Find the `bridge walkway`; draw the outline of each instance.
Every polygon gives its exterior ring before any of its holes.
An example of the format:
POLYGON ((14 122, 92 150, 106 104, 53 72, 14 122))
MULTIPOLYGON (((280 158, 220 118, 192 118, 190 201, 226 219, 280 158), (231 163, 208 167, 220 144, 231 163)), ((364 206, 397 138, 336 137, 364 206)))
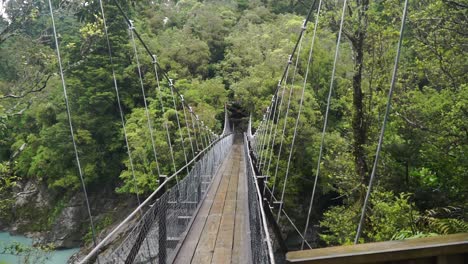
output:
POLYGON ((182 243, 173 263, 250 263, 246 261, 251 259, 250 244, 250 239, 247 190, 247 181, 245 173, 245 162, 242 141, 237 138, 230 152, 222 164, 209 189, 206 197, 199 210, 185 239, 182 243))

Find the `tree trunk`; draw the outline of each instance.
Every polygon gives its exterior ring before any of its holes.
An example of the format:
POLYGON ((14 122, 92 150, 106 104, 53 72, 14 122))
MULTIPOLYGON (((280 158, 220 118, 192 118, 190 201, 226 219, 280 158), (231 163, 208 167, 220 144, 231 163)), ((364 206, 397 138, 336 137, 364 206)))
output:
POLYGON ((369 1, 358 1, 358 22, 359 26, 352 36, 351 40, 354 56, 354 72, 352 85, 353 89, 353 108, 354 108, 352 120, 353 136, 353 153, 355 164, 355 171, 359 176, 362 183, 367 184, 368 180, 368 168, 366 159, 366 155, 364 147, 367 142, 367 131, 368 125, 365 116, 365 110, 363 102, 362 80, 362 76, 364 57, 364 41, 368 25, 367 16, 369 1))

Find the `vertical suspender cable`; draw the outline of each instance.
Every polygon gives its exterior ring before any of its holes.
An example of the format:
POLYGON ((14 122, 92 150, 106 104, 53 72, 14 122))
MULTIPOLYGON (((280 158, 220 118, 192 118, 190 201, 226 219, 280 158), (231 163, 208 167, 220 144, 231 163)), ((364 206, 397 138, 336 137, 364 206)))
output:
POLYGON ((268 106, 266 111, 267 111, 265 116, 266 118, 264 121, 264 127, 263 131, 262 136, 261 146, 259 154, 259 161, 258 168, 261 172, 262 165, 262 162, 263 158, 265 155, 265 147, 267 144, 268 139, 267 134, 269 126, 269 121, 272 111, 271 112, 272 105, 268 106))
POLYGON ((407 13, 408 4, 408 0, 405 0, 400 31, 400 34, 394 64, 390 88, 387 101, 385 114, 379 137, 376 153, 372 170, 364 202, 362 209, 359 223, 354 243, 358 244, 364 222, 367 206, 370 196, 377 168, 380 153, 382 146, 387 122, 391 106, 391 101, 397 77, 398 68, 404 31, 407 13))
MULTIPOLYGON (((280 101, 278 110, 276 118, 275 129, 274 128, 273 138, 271 143, 271 147, 268 164, 267 171, 268 173, 270 170, 271 162, 273 157, 274 149, 274 145, 276 141, 278 127, 281 114, 282 105, 284 100, 283 100, 285 92, 285 85, 283 85, 282 89, 281 96, 277 95, 277 97, 281 97, 279 99, 280 101)), ((282 86, 281 85, 280 81, 278 84, 278 87, 282 86)), ((289 69, 289 65, 291 64, 288 64, 287 68, 289 69)))
MULTIPOLYGON (((273 128, 275 124, 274 122, 277 111, 278 105, 278 96, 276 95, 274 95, 272 99, 272 113, 271 117, 270 126, 268 133, 268 142, 266 148, 266 152, 264 156, 263 164, 266 165, 262 168, 265 168, 267 164, 267 160, 269 156, 270 144, 273 138, 272 137, 273 128)), ((265 175, 269 174, 268 173, 267 169, 264 174, 265 175)))
MULTIPOLYGON (((320 0, 317 8, 317 12, 315 22, 313 36, 311 42, 311 46, 310 48, 308 62, 303 84, 303 89, 299 111, 298 116, 296 123, 295 130, 296 131, 298 123, 299 118, 301 113, 302 104, 303 100, 304 92, 310 67, 310 64, 312 60, 313 53, 316 36, 320 14, 322 2, 322 0, 320 0)), ((305 229, 306 231, 308 227, 308 223, 311 207, 309 207, 309 212, 305 229)), ((304 245, 304 241, 306 236, 306 232, 304 232, 303 237, 302 246, 301 244, 301 249, 303 249, 304 245)), ((289 155, 288 167, 291 157, 292 147, 291 149, 290 156, 289 155)), ((314 184, 314 188, 315 190, 315 186, 314 184)), ((294 138, 293 141, 294 143, 294 138)))
MULTIPOLYGON (((121 119, 122 127, 129 160, 133 183, 137 200, 139 206, 141 203, 139 195, 139 191, 136 179, 134 167, 133 160, 128 138, 125 122, 125 118, 123 112, 121 103, 119 90, 116 77, 112 54, 112 50, 109 38, 106 19, 103 5, 102 0, 99 0, 100 7, 102 16, 104 29, 106 40, 108 50, 109 60, 111 68, 114 86, 119 111, 121 119)), ((148 240, 146 240, 146 247, 150 253, 150 248, 148 240)), ((140 213, 143 214, 143 210, 140 210, 140 213)), ((150 263, 153 263, 152 259, 150 263)))
POLYGON ((138 50, 135 42, 133 30, 134 30, 133 24, 130 24, 129 27, 130 34, 131 36, 131 40, 137 65, 137 67, 142 94, 144 102, 145 112, 147 120, 152 146, 152 148, 156 164, 157 172, 159 178, 161 176, 159 165, 156 148, 155 144, 155 140, 153 131, 151 119, 147 103, 147 100, 144 86, 143 82, 143 78, 141 70, 141 67, 138 54, 138 50))
POLYGON ((195 126, 195 122, 193 110, 191 106, 189 106, 189 112, 191 119, 191 124, 194 135, 197 151, 198 153, 200 150, 199 143, 198 141, 197 130, 195 126))
MULTIPOLYGON (((187 155, 186 153, 184 139, 181 127, 176 103, 174 93, 174 89, 172 79, 169 79, 169 85, 171 93, 174 109, 180 137, 181 141, 181 144, 183 151, 184 156, 185 164, 188 164, 187 155)), ((187 174, 189 173, 189 169, 187 165, 187 174)))
POLYGON ((103 5, 102 0, 99 0, 99 3, 101 11, 103 22, 105 36, 108 50, 109 60, 110 65, 112 73, 114 88, 115 89, 118 108, 120 114, 123 132, 129 160, 130 167, 132 175, 134 187, 138 204, 140 204, 140 200, 139 193, 135 173, 132 155, 129 143, 128 136, 125 123, 125 118, 122 107, 120 98, 120 94, 117 82, 114 65, 112 54, 112 50, 109 38, 106 19, 103 5))
POLYGON ((344 21, 347 0, 345 0, 343 4, 343 9, 342 9, 340 26, 338 38, 336 46, 334 61, 329 90, 327 101, 327 105, 324 119, 324 123, 321 136, 321 140, 318 159, 316 172, 313 189, 311 197, 311 200, 309 204, 309 209, 307 218, 306 223, 306 228, 304 232, 304 238, 302 242, 301 248, 303 248, 305 240, 305 234, 309 224, 309 220, 316 189, 317 184, 320 173, 321 159, 322 159, 325 137, 328 121, 329 112, 331 103, 331 99, 333 90, 333 86, 335 78, 336 69, 336 65, 339 54, 339 50, 341 39, 344 21))
POLYGON ((77 164, 79 174, 86 203, 88 215, 89 215, 91 227, 93 242, 96 246, 96 234, 92 215, 88 196, 79 156, 73 128, 72 121, 71 113, 66 85, 62 63, 60 51, 55 22, 51 0, 48 0, 49 8, 52 24, 55 44, 56 46, 56 51, 59 67, 60 74, 64 96, 64 97, 71 136, 74 149, 75 157, 77 164))
POLYGON ((195 155, 194 147, 190 130, 189 123, 187 117, 186 110, 184 102, 184 97, 181 95, 180 94, 182 109, 183 107, 183 111, 185 123, 187 130, 188 138, 189 136, 190 145, 192 153, 192 158, 194 158, 196 154, 195 155))
MULTIPOLYGON (((287 120, 290 108, 290 105, 293 94, 295 79, 298 67, 298 63, 300 58, 300 53, 302 45, 302 40, 301 40, 298 51, 298 54, 296 60, 295 67, 291 84, 287 107, 285 115, 285 119, 281 140, 281 147, 283 144, 284 138, 285 136, 285 132, 287 124, 287 120)), ((287 166, 285 174, 285 178, 283 184, 282 192, 280 202, 277 218, 278 223, 280 219, 284 201, 284 195, 286 184, 288 178, 289 172, 289 161, 287 166)), ((301 30, 304 31, 306 30, 306 21, 305 19, 302 27, 301 30)), ((295 136, 294 134, 291 146, 292 147, 293 147, 295 136)), ((304 34, 303 33, 302 38, 303 39, 304 38, 304 34)), ((278 159, 281 158, 279 154, 278 159)))
MULTIPOLYGON (((272 195, 274 195, 277 180, 276 180, 279 167, 279 162, 281 155, 283 147, 284 139, 287 125, 287 121, 289 113, 290 105, 293 94, 294 87, 295 77, 297 73, 299 58, 300 53, 302 46, 303 39, 304 39, 303 34, 300 34, 301 38, 299 42, 298 51, 295 66, 293 73, 292 80, 290 85, 288 101, 285 114, 282 132, 282 135, 280 139, 280 147, 278 152, 276 168, 275 169, 275 179, 274 183, 275 183, 272 190, 272 195)), ((279 220, 281 213, 282 206, 280 206, 280 207, 277 219, 279 220)), ((300 30, 305 31, 305 27, 306 21, 304 21, 304 23, 300 30)), ((284 201, 280 201, 281 204, 284 201)))
MULTIPOLYGON (((152 58, 153 65, 155 76, 157 83, 157 91, 159 102, 160 104, 163 117, 165 113, 165 109, 164 104, 162 97, 162 91, 160 85, 160 81, 158 71, 157 63, 157 59, 156 55, 153 55, 152 58)), ((163 118, 163 125, 165 129, 166 135, 166 139, 169 150, 173 168, 175 173, 177 171, 171 140, 171 138, 167 122, 166 122, 165 118, 163 118)), ((176 180, 178 180, 177 177, 176 180)))

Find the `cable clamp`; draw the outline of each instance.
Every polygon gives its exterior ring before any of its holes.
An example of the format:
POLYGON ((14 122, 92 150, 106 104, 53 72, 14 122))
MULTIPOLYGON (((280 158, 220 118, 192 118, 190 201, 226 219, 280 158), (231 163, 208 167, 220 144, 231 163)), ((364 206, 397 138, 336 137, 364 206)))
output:
POLYGON ((182 102, 184 102, 184 98, 182 94, 180 96, 182 102))
POLYGON ((173 79, 169 79, 169 86, 173 87, 174 86, 173 83, 173 79))
POLYGON ((152 62, 153 64, 157 64, 157 56, 153 54, 152 57, 152 62))
POLYGON ((307 20, 305 19, 304 18, 303 23, 302 28, 301 26, 302 31, 306 30, 307 26, 307 20))
POLYGON ((133 22, 133 20, 129 20, 129 28, 130 30, 134 30, 135 28, 133 22))
POLYGON ((289 55, 288 62, 288 64, 292 64, 292 59, 293 55, 289 55))

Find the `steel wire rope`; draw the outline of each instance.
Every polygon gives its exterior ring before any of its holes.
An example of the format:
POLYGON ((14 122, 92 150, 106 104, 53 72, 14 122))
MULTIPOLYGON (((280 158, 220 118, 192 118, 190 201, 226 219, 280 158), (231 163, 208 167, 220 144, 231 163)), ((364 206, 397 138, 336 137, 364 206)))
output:
MULTIPOLYGON (((154 55, 151 51, 138 32, 134 26, 132 29, 133 34, 137 37, 137 38, 143 47, 144 49, 151 58, 154 59, 154 55)), ((133 24, 125 12, 117 1, 118 0, 113 0, 114 3, 117 7, 122 16, 129 26, 133 24)), ((161 75, 165 80, 169 83, 171 79, 169 77, 167 73, 163 70, 158 61, 154 61, 155 65, 160 69, 161 75)), ((174 85, 173 88, 175 93, 180 96, 181 94, 179 90, 174 85)), ((188 109, 189 105, 185 103, 188 109)), ((197 113, 193 113, 194 115, 197 113)))
POLYGON ((408 0, 405 0, 400 31, 400 34, 397 47, 397 52, 395 56, 394 66, 392 76, 390 87, 388 95, 385 113, 383 122, 380 133, 373 166, 364 202, 362 209, 358 227, 354 242, 356 244, 358 243, 361 234, 368 202, 369 200, 377 168, 379 157, 381 150, 387 122, 391 106, 391 101, 397 77, 398 68, 401 51, 401 48, 403 40, 403 34, 404 32, 408 6, 408 0))
MULTIPOLYGON (((303 104, 305 90, 308 76, 312 59, 314 47, 319 19, 321 6, 322 4, 322 0, 320 0, 318 5, 317 10, 314 28, 313 35, 311 40, 311 44, 309 52, 308 60, 304 79, 303 84, 301 98, 297 117, 294 130, 293 138, 289 155, 287 167, 289 168, 291 160, 294 145, 299 121, 303 104)), ((301 247, 301 249, 303 249, 305 237, 306 237, 306 233, 304 232, 302 236, 303 240, 301 247)), ((282 195, 284 195, 285 185, 286 187, 287 176, 285 182, 283 186, 283 191, 282 195)), ((286 172, 288 173, 289 171, 287 168, 286 172)), ((308 225, 309 224, 306 224, 306 230, 308 225)), ((283 197, 280 199, 283 200, 283 197)), ((309 210, 309 214, 310 216, 310 212, 309 210)))
MULTIPOLYGON (((174 90, 173 83, 172 79, 169 80, 169 85, 171 93, 174 108, 177 124, 179 133, 184 156, 185 164, 189 163, 188 162, 187 156, 186 152, 184 139, 181 126, 177 108, 176 102, 174 94, 174 90)), ((189 174, 189 169, 187 166, 187 174, 189 174)))
MULTIPOLYGON (((282 135, 280 143, 280 149, 282 149, 283 144, 285 136, 286 128, 289 115, 289 112, 291 104, 291 99, 292 99, 295 82, 296 74, 297 76, 298 63, 300 58, 300 54, 302 46, 302 40, 301 40, 298 48, 298 52, 294 69, 293 75, 290 86, 290 90, 287 107, 286 109, 283 128, 282 135)), ((285 174, 285 178, 283 183, 283 187, 281 197, 279 204, 279 208, 277 218, 277 222, 279 222, 281 216, 281 212, 283 208, 284 199, 284 193, 286 184, 289 174, 289 161, 288 161, 285 174)), ((307 24, 305 19, 303 25, 301 29, 302 31, 306 31, 307 24)), ((280 157, 282 152, 279 152, 277 165, 278 167, 280 157)), ((292 147, 294 143, 295 135, 294 133, 293 140, 291 146, 292 147)), ((304 33, 300 36, 304 39, 304 33)), ((277 173, 277 169, 276 171, 275 173, 277 173)))
POLYGON ((48 0, 49 8, 52 24, 55 45, 59 69, 62 85, 67 115, 74 152, 78 170, 83 192, 85 199, 87 211, 90 220, 92 236, 94 246, 96 246, 96 233, 94 224, 89 200, 83 173, 80 160, 77 146, 75 138, 70 107, 63 68, 57 33, 51 0, 48 0))
MULTIPOLYGON (((267 137, 268 135, 268 143, 266 149, 266 153, 264 157, 264 161, 263 162, 265 166, 263 168, 267 167, 266 166, 270 147, 270 145, 272 138, 272 133, 274 125, 274 122, 277 110, 278 104, 278 96, 274 95, 272 98, 272 112, 270 124, 270 128, 267 137)), ((266 174, 268 174, 268 172, 266 169, 266 174)))
MULTIPOLYGON (((280 147, 278 152, 276 168, 275 169, 275 183, 273 187, 273 193, 274 193, 276 186, 276 180, 279 167, 279 162, 281 155, 283 147, 284 140, 287 124, 291 103, 291 99, 293 95, 294 85, 295 79, 297 72, 299 59, 299 55, 302 48, 303 36, 305 34, 301 34, 301 39, 299 43, 298 50, 298 56, 297 56, 294 69, 290 86, 289 91, 289 95, 283 125, 282 134, 280 142, 280 147)), ((281 206, 282 200, 280 202, 280 208, 278 212, 277 221, 278 222, 281 215, 282 204, 281 206)), ((305 31, 306 21, 304 21, 302 28, 301 26, 301 31, 305 31)))
POLYGON ((197 132, 195 125, 196 127, 195 123, 193 111, 191 106, 189 106, 189 110, 191 122, 192 130, 194 131, 194 135, 197 151, 198 153, 200 150, 198 139, 197 132))
POLYGON ((268 130, 269 126, 269 121, 271 114, 271 105, 267 107, 267 111, 265 116, 266 118, 264 121, 264 129, 263 129, 261 145, 259 156, 259 161, 258 168, 260 172, 261 170, 262 166, 262 162, 264 155, 265 157, 264 151, 265 153, 265 145, 267 145, 268 138, 267 135, 268 130))
POLYGON ((125 118, 122 107, 121 102, 119 89, 115 72, 114 62, 113 60, 111 43, 110 42, 105 13, 103 5, 102 0, 99 0, 100 9, 101 11, 104 30, 108 52, 114 87, 116 94, 117 103, 122 125, 123 132, 128 155, 131 172, 135 190, 137 201, 140 205, 140 200, 138 186, 137 186, 135 173, 132 155, 129 142, 128 137, 127 131, 125 123, 125 118))
POLYGON ((130 21, 129 29, 131 38, 131 41, 137 65, 138 75, 144 103, 146 117, 151 141, 153 154, 155 159, 156 166, 158 177, 160 177, 161 176, 159 164, 158 159, 158 154, 157 154, 155 141, 152 124, 150 115, 147 103, 147 99, 144 86, 143 79, 140 62, 139 59, 138 50, 135 42, 133 30, 133 23, 130 21))
POLYGON ((187 130, 188 138, 189 136, 190 145, 192 152, 192 158, 196 156, 195 155, 194 147, 190 130, 189 123, 187 118, 186 109, 184 102, 184 98, 181 94, 181 99, 182 103, 181 103, 183 110, 184 118, 187 130))
MULTIPOLYGON (((309 209, 307 218, 306 223, 306 227, 304 233, 304 237, 309 223, 311 208, 315 194, 318 178, 320 174, 320 169, 321 161, 323 153, 323 149, 325 138, 326 130, 328 122, 329 111, 330 107, 336 70, 336 65, 339 54, 339 50, 341 39, 344 22, 347 0, 343 1, 343 8, 342 8, 340 25, 336 47, 334 60, 331 78, 330 83, 329 91, 327 99, 327 105, 325 113, 324 122, 323 128, 321 136, 321 140, 318 159, 317 164, 316 174, 312 193, 311 197, 311 201, 309 204, 309 209)), ((301 245, 302 249, 305 242, 306 242, 304 238, 301 245)), ((318 24, 318 15, 316 21, 318 24)))
MULTIPOLYGON (((127 133, 125 122, 125 118, 122 107, 121 103, 120 94, 116 77, 114 63, 112 53, 112 49, 109 37, 106 18, 102 0, 99 0, 99 4, 102 16, 103 25, 104 29, 108 51, 109 59, 112 75, 114 87, 116 94, 118 108, 120 115, 124 137, 127 150, 132 177, 136 196, 138 205, 141 205, 139 194, 139 190, 136 179, 133 160, 127 133)), ((149 255, 151 252, 148 240, 146 240, 146 245, 149 255)), ((140 210, 142 216, 144 211, 140 210)), ((151 259, 150 261, 152 264, 153 262, 151 259)))
MULTIPOLYGON (((162 90, 160 85, 160 81, 157 64, 156 66, 157 59, 156 55, 152 55, 152 61, 156 80, 157 84, 157 88, 156 86, 158 98, 161 108, 163 119, 163 125, 165 129, 166 135, 166 139, 170 154, 172 165, 175 173, 176 170, 177 171, 174 154, 173 147, 171 142, 171 138, 167 122, 164 116, 165 112, 164 101, 163 103, 162 94, 162 90)), ((178 184, 178 176, 176 179, 178 184)))

